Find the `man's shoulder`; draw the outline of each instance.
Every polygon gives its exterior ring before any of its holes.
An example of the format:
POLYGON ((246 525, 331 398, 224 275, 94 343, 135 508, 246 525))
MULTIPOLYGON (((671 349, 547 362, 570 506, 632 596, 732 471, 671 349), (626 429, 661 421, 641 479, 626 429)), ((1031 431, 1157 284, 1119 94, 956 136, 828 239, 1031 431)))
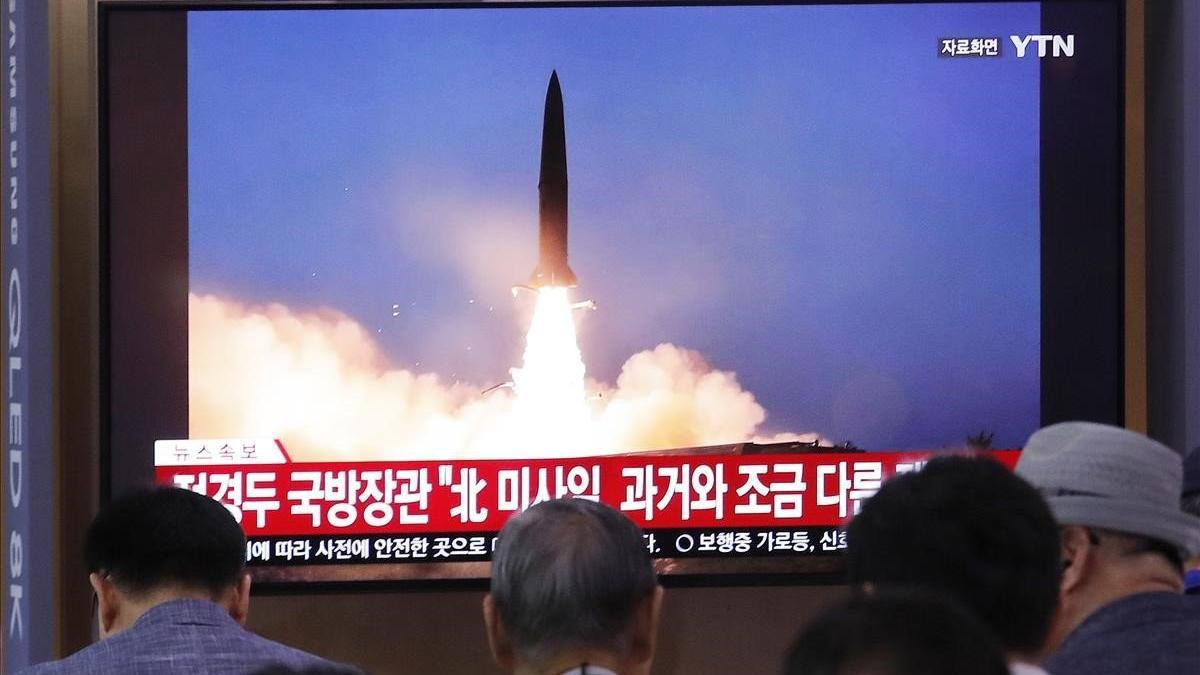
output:
POLYGON ((1200 642, 1194 638, 1200 631, 1200 598, 1168 593, 1147 593, 1121 599, 1096 611, 1068 636, 1059 650, 1047 662, 1047 669, 1054 674, 1088 673, 1093 674, 1141 672, 1145 673, 1200 672, 1200 642))
POLYGON ((54 675, 91 672, 93 660, 88 652, 97 646, 94 644, 67 657, 60 660, 44 662, 17 671, 17 675, 54 675))
POLYGON ((1086 619, 1077 630, 1081 635, 1097 637, 1127 634, 1136 635, 1151 633, 1169 635, 1176 630, 1186 630, 1200 623, 1200 598, 1170 592, 1152 592, 1132 595, 1117 600, 1099 609, 1086 619))
POLYGON ((344 675, 362 673, 360 669, 349 665, 335 662, 297 648, 274 641, 243 629, 242 634, 248 656, 256 656, 257 660, 264 661, 264 674, 269 673, 297 672, 314 675, 344 675))
POLYGON ((18 675, 79 675, 101 673, 157 674, 162 673, 196 673, 262 675, 361 675, 362 671, 356 667, 327 660, 299 649, 278 643, 247 632, 245 637, 221 645, 214 651, 208 653, 196 651, 173 653, 157 652, 153 650, 113 649, 101 641, 61 660, 43 663, 22 671, 18 675))
POLYGON ((359 669, 330 661, 296 648, 273 641, 253 633, 231 621, 214 625, 181 623, 138 627, 95 643, 64 659, 39 665, 22 673, 29 675, 69 675, 88 673, 122 672, 133 675, 167 673, 255 674, 269 675, 275 673, 347 674, 360 673, 359 669))

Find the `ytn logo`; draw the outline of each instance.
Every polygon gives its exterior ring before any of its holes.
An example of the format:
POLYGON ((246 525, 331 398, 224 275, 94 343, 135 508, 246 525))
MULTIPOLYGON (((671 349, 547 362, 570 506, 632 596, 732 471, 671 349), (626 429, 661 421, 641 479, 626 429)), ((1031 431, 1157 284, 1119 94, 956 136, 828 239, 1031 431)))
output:
POLYGON ((1037 56, 1042 59, 1048 55, 1048 44, 1052 45, 1052 56, 1057 57, 1070 57, 1074 55, 1074 34, 1064 36, 1060 35, 1028 35, 1022 36, 1010 35, 1010 39, 1016 50, 1017 58, 1024 58, 1031 42, 1037 42, 1037 56))

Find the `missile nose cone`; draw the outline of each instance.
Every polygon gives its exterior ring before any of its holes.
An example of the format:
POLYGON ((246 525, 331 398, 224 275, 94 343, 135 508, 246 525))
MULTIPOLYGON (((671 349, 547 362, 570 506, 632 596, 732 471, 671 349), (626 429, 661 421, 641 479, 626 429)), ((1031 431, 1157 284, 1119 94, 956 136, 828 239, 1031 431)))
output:
POLYGON ((551 107, 552 101, 560 110, 562 105, 562 97, 560 83, 556 71, 553 70, 547 88, 546 100, 547 108, 551 107))
POLYGON ((556 71, 553 71, 549 83, 545 99, 539 183, 552 182, 566 182, 566 155, 565 130, 562 95, 556 71))

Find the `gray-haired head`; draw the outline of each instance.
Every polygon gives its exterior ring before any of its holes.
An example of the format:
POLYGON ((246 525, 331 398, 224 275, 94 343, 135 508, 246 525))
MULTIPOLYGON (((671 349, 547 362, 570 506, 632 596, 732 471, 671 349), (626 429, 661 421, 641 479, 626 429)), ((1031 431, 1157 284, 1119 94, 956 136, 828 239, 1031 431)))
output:
POLYGON ((571 650, 593 650, 622 653, 629 649, 627 633, 635 614, 657 587, 652 561, 639 529, 628 517, 606 505, 581 499, 559 499, 538 504, 511 519, 501 530, 492 563, 491 593, 495 608, 514 653, 520 660, 534 664, 571 650))
POLYGON ((1016 473, 1042 491, 1059 524, 1094 527, 1157 540, 1174 546, 1186 557, 1200 553, 1200 518, 1184 513, 1179 503, 1183 482, 1183 467, 1180 453, 1141 434, 1117 427, 1087 422, 1066 422, 1042 428, 1030 437, 1017 463, 1016 473))

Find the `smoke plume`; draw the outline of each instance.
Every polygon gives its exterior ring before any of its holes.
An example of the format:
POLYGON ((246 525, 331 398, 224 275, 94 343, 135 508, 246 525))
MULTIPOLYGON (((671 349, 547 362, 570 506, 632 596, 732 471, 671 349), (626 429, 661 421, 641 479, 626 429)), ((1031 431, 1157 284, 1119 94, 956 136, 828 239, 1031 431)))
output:
POLYGON ((666 343, 633 355, 625 363, 615 385, 588 381, 590 419, 563 437, 555 449, 525 447, 525 435, 515 422, 513 393, 506 388, 483 395, 480 387, 448 382, 435 373, 420 373, 392 367, 370 334, 351 318, 330 310, 299 312, 278 304, 253 307, 211 295, 189 296, 189 365, 190 437, 279 437, 298 461, 508 457, 599 454, 734 443, 753 439, 778 441, 815 438, 788 434, 762 439, 758 433, 766 413, 750 393, 742 389, 733 373, 714 369, 697 352, 666 343))

